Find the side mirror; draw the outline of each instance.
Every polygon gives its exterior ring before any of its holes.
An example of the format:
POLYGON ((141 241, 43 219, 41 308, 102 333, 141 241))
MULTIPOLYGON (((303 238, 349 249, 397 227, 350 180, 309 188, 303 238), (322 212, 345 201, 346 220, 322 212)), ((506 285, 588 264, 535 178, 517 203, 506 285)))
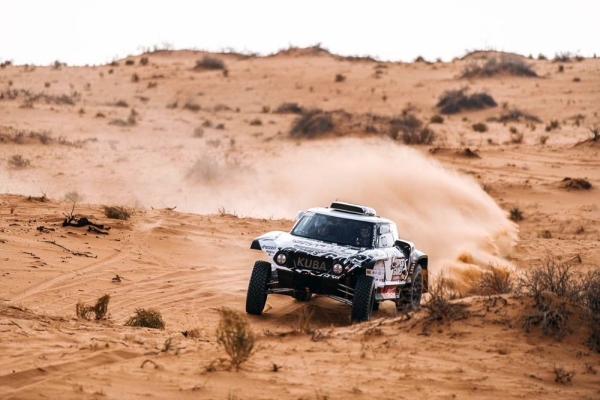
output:
POLYGON ((305 213, 304 211, 298 211, 296 215, 296 219, 298 220, 302 218, 305 213))
POLYGON ((390 232, 390 228, 389 225, 381 225, 379 229, 379 234, 385 234, 390 232))

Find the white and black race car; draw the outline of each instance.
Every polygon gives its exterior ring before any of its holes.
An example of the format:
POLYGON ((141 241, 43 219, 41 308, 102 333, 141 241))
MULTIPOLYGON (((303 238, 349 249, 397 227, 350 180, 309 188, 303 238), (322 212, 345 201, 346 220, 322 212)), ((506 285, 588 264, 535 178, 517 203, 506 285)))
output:
POLYGON ((368 321, 373 310, 378 310, 380 302, 388 300, 395 302, 397 309, 418 311, 422 293, 427 292, 428 282, 427 276, 428 256, 415 248, 413 243, 399 239, 396 225, 390 220, 378 216, 371 207, 335 201, 328 208, 312 208, 305 212, 299 212, 297 221, 290 233, 275 231, 264 234, 252 242, 251 249, 264 251, 271 261, 255 261, 248 288, 246 303, 246 313, 258 315, 262 314, 268 294, 290 295, 299 301, 309 301, 313 294, 323 295, 352 306, 351 321, 368 321))

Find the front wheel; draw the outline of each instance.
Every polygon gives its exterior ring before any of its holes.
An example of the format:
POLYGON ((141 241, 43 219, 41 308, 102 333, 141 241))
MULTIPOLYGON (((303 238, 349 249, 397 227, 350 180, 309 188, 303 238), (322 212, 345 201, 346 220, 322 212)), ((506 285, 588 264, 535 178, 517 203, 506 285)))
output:
POLYGON ((411 281, 411 282, 400 289, 400 295, 396 305, 398 311, 418 311, 420 308, 420 304, 423 291, 423 277, 422 268, 420 264, 415 267, 411 281))
POLYGON ((374 278, 370 276, 362 275, 358 277, 354 291, 354 296, 352 305, 351 320, 359 322, 364 321, 368 321, 370 318, 374 303, 374 278))
POLYGON ((246 312, 250 314, 259 315, 263 312, 267 297, 267 285, 271 276, 271 265, 269 262, 261 261, 256 261, 253 269, 248 288, 246 302, 246 312))

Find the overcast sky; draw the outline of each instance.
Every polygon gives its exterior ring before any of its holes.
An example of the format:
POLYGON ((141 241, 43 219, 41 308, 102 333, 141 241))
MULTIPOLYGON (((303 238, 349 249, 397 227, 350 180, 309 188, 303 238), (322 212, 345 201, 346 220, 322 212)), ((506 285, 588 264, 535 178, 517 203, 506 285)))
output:
POLYGON ((334 53, 345 55, 370 55, 383 60, 411 61, 419 55, 431 60, 438 58, 449 60, 474 49, 493 49, 537 56, 540 52, 552 58, 556 52, 571 52, 585 56, 600 55, 600 0, 545 1, 537 0, 474 0, 352 1, 302 0, 298 1, 236 0, 184 1, 180 0, 156 1, 5 0, 1 3, 2 15, 0 26, 0 60, 12 60, 17 64, 31 63, 45 65, 57 60, 73 64, 99 64, 132 54, 138 54, 142 48, 167 43, 175 49, 194 48, 216 51, 228 48, 267 54, 292 45, 302 47, 320 43, 334 53))

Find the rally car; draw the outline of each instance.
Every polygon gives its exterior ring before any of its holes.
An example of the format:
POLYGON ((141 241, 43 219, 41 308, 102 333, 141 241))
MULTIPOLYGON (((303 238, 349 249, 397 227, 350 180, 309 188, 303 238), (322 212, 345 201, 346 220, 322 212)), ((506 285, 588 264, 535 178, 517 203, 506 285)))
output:
POLYGON ((372 207, 336 201, 328 207, 311 208, 305 212, 298 212, 298 219, 291 232, 272 231, 253 240, 250 248, 265 252, 270 261, 256 261, 249 282, 246 301, 246 313, 261 315, 269 294, 278 294, 291 296, 299 301, 309 301, 313 294, 323 295, 351 306, 351 321, 366 321, 370 319, 372 311, 379 309, 379 303, 388 300, 394 302, 399 311, 417 311, 420 306, 421 297, 428 287, 428 256, 415 248, 413 243, 399 238, 395 222, 378 216, 372 207))

